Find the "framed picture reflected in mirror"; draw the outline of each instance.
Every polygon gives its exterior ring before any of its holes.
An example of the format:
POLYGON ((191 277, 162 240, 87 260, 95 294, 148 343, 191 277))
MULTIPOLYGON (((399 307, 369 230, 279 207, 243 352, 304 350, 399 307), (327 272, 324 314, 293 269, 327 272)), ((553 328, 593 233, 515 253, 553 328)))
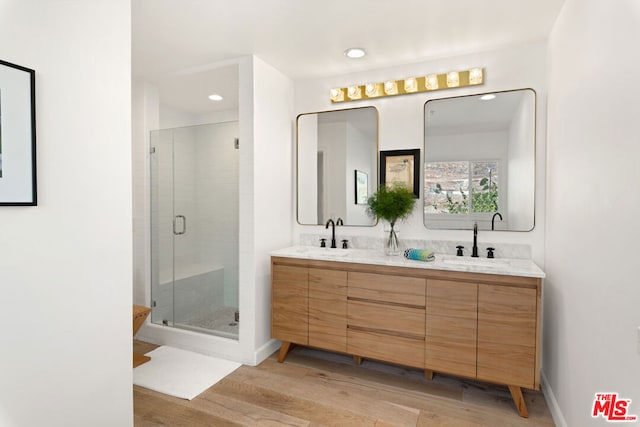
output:
POLYGON ((365 172, 357 170, 354 171, 355 189, 355 204, 360 205, 367 204, 368 194, 368 174, 365 172))

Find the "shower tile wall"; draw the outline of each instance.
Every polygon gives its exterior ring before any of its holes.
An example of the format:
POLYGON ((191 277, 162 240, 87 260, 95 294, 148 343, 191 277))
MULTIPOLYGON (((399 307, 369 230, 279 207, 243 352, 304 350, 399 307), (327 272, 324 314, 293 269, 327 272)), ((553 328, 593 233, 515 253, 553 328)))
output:
POLYGON ((196 220, 200 227, 199 233, 200 241, 198 247, 199 262, 214 268, 220 266, 224 266, 224 305, 228 307, 238 307, 238 268, 239 190, 239 149, 235 148, 234 141, 239 131, 237 122, 228 122, 205 127, 199 127, 195 142, 200 144, 195 170, 197 183, 195 199, 200 205, 197 211, 199 215, 196 220))
MULTIPOLYGON (((174 215, 182 215, 186 217, 186 234, 176 235, 174 239, 174 272, 176 280, 195 275, 208 270, 206 263, 200 263, 199 249, 201 238, 201 226, 197 218, 198 211, 197 188, 200 184, 196 172, 198 161, 200 144, 196 139, 198 135, 197 126, 174 129, 173 162, 174 195, 174 215)), ((182 224, 177 223, 178 231, 182 224)), ((168 230, 167 234, 171 234, 173 230, 168 230)))
POLYGON ((160 286, 158 298, 158 304, 155 310, 159 319, 171 319, 175 310, 175 317, 174 322, 179 324, 187 323, 192 319, 204 318, 213 313, 218 305, 222 306, 224 295, 224 269, 220 269, 183 278, 176 278, 175 287, 175 296, 169 282, 160 286))

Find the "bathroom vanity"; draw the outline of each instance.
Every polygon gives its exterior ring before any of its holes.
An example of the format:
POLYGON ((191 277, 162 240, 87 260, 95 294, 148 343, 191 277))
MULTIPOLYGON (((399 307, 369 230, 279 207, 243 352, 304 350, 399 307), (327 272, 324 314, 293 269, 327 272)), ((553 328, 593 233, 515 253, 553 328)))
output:
POLYGON ((367 358, 422 369, 429 380, 439 372, 508 386, 519 414, 524 417, 528 415, 521 388, 539 389, 541 295, 542 271, 530 260, 480 259, 462 259, 446 255, 436 255, 436 262, 409 261, 401 257, 387 257, 373 250, 327 249, 297 246, 273 252, 271 260, 272 300, 272 337, 283 341, 277 361, 283 362, 293 344, 307 346, 352 355, 356 364, 367 358))

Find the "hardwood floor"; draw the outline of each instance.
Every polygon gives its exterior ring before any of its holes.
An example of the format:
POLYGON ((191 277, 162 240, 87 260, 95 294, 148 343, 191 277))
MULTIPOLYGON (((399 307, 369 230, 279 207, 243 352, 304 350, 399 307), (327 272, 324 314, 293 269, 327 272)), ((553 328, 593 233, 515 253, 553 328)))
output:
MULTIPOLYGON (((364 360, 362 365, 354 365, 352 357, 298 347, 291 351, 283 364, 277 362, 277 351, 257 367, 242 366, 190 402, 134 386, 134 419, 136 427, 159 426, 371 426, 379 427, 396 426, 464 426, 553 426, 554 424, 541 392, 523 390, 530 417, 526 419, 519 417, 507 388, 479 382, 463 380, 438 374, 431 381, 425 380, 423 371, 364 360)), ((134 340, 134 351, 145 354, 158 346, 134 340)))

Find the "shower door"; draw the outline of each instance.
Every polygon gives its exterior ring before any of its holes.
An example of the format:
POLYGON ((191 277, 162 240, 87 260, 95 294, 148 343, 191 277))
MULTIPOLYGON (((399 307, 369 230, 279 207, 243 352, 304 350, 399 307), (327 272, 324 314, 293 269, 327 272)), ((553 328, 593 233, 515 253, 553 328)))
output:
POLYGON ((237 122, 220 123, 162 130, 151 132, 151 263, 152 323, 168 325, 237 339, 239 318, 238 299, 238 169, 237 122))

